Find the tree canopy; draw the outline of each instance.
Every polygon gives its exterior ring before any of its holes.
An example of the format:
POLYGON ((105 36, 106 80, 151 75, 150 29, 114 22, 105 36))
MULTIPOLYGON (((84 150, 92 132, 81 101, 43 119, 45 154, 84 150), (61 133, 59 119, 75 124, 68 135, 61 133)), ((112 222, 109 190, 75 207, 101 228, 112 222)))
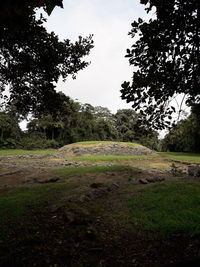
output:
POLYGON ((146 11, 149 12, 156 9, 156 19, 152 18, 148 22, 144 21, 140 18, 132 23, 132 28, 130 34, 132 38, 136 38, 135 42, 130 49, 126 49, 130 64, 136 67, 131 82, 123 82, 120 96, 128 102, 133 102, 133 108, 140 111, 144 118, 151 123, 155 129, 161 129, 170 124, 171 116, 175 109, 170 103, 176 95, 183 93, 187 104, 196 103, 200 102, 200 0, 189 0, 185 1, 181 0, 141 0, 141 4, 146 4, 146 11), (167 116, 168 121, 164 120, 167 116))
POLYGON ((34 112, 27 125, 27 132, 22 132, 19 127, 20 117, 14 106, 8 108, 0 113, 0 147, 5 148, 24 148, 28 149, 39 148, 58 147, 67 144, 80 141, 102 140, 115 141, 139 142, 151 148, 156 149, 158 146, 158 133, 149 129, 142 127, 138 121, 139 115, 131 109, 122 109, 113 114, 108 108, 99 106, 95 107, 88 103, 82 104, 71 99, 61 92, 56 93, 54 108, 53 112, 49 109, 42 113, 34 112))
POLYGON ((62 41, 52 32, 49 34, 42 24, 46 21, 42 16, 37 20, 35 8, 44 5, 48 10, 48 6, 52 3, 51 8, 60 3, 61 6, 62 1, 45 0, 41 1, 18 1, 11 0, 3 4, 4 9, 10 11, 13 15, 12 19, 9 19, 9 11, 7 17, 1 18, 0 31, 0 97, 4 99, 7 104, 11 104, 16 106, 18 110, 25 114, 30 111, 37 110, 39 113, 48 108, 52 108, 56 95, 55 88, 59 78, 66 79, 70 74, 74 79, 78 71, 86 67, 89 63, 86 62, 81 58, 89 54, 90 50, 93 46, 92 36, 84 38, 81 37, 74 43, 67 39, 62 41), (4 92, 9 87, 9 100, 4 92), (19 11, 16 4, 19 2, 19 11), (14 5, 12 10, 11 2, 14 5))
POLYGON ((55 7, 56 6, 63 7, 63 0, 7 0, 1 2, 0 15, 0 21, 2 22, 6 20, 9 20, 14 22, 15 19, 16 21, 16 17, 23 16, 24 16, 27 11, 27 8, 29 8, 33 9, 37 7, 43 7, 46 12, 50 15, 53 10, 55 7))

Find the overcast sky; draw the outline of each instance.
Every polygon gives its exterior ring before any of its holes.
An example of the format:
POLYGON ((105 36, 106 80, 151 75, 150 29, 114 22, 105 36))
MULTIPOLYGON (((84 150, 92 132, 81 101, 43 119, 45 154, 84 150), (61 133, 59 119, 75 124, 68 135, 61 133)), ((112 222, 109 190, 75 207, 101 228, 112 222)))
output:
POLYGON ((66 39, 77 40, 78 36, 87 36, 94 33, 94 47, 91 51, 90 56, 86 59, 91 62, 90 66, 78 73, 76 81, 69 78, 65 83, 59 82, 56 90, 62 91, 67 95, 75 99, 82 103, 89 103, 95 106, 99 105, 107 107, 113 112, 121 108, 129 108, 131 105, 120 99, 120 89, 123 81, 131 79, 133 68, 129 65, 128 60, 124 57, 126 53, 126 49, 130 47, 133 41, 128 33, 131 29, 131 23, 139 17, 147 17, 144 6, 140 4, 140 0, 64 0, 64 9, 56 7, 47 21, 46 25, 47 31, 53 31, 58 35, 60 39, 66 39))

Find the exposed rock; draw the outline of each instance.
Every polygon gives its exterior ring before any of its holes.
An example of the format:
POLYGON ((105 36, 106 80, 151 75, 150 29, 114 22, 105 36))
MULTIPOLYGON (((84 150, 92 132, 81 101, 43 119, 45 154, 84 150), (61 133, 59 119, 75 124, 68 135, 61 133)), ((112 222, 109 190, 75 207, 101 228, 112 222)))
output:
POLYGON ((104 195, 105 195, 105 190, 101 189, 94 189, 91 193, 92 196, 96 197, 100 197, 104 195))
POLYGON ((183 172, 182 168, 181 168, 177 166, 173 163, 171 165, 170 174, 171 172, 174 176, 178 176, 182 174, 183 172))
POLYGON ((82 202, 83 203, 84 202, 88 202, 92 200, 93 199, 101 197, 105 195, 106 193, 107 192, 103 189, 99 188, 96 188, 94 189, 90 192, 86 194, 81 195, 79 199, 81 203, 82 202))
POLYGON ((196 164, 192 164, 188 166, 188 175, 195 177, 200 177, 200 165, 196 164))
POLYGON ((86 195, 81 195, 79 200, 81 200, 79 201, 83 203, 84 202, 88 202, 92 199, 88 196, 86 195))
POLYGON ((156 182, 157 181, 155 177, 149 177, 151 178, 146 178, 147 182, 152 183, 156 182))
POLYGON ((26 179, 22 182, 25 183, 38 183, 38 178, 34 177, 30 177, 26 179))
POLYGON ((13 171, 5 173, 0 174, 0 178, 2 176, 7 176, 20 173, 23 171, 21 170, 15 170, 17 171, 13 171))
POLYGON ((107 187, 107 191, 113 191, 119 188, 119 185, 115 183, 113 184, 112 184, 107 187))
POLYGON ((139 180, 140 183, 143 184, 147 184, 151 183, 160 182, 165 180, 165 178, 161 177, 149 177, 145 179, 144 178, 139 180))
POLYGON ((71 224, 78 225, 87 225, 91 222, 91 218, 89 213, 87 211, 83 210, 82 210, 76 209, 78 210, 65 210, 64 212, 64 216, 67 222, 71 224))
POLYGON ((54 157, 54 154, 48 154, 44 155, 16 155, 4 156, 0 156, 0 161, 8 160, 19 159, 44 159, 54 157))
POLYGON ((141 179, 138 181, 142 184, 148 184, 149 182, 148 183, 147 179, 141 179))
POLYGON ((51 183, 60 182, 61 181, 59 177, 53 177, 49 178, 40 180, 37 180, 38 183, 51 183))
POLYGON ((161 177, 152 177, 145 179, 150 183, 160 182, 165 180, 165 178, 161 177))
POLYGON ((50 212, 54 213, 61 209, 62 208, 55 205, 53 205, 49 207, 50 212))
POLYGON ((157 177, 157 180, 161 182, 161 181, 165 181, 165 178, 163 177, 157 177))
POLYGON ((103 183, 93 183, 89 186, 92 188, 98 188, 103 186, 103 183))

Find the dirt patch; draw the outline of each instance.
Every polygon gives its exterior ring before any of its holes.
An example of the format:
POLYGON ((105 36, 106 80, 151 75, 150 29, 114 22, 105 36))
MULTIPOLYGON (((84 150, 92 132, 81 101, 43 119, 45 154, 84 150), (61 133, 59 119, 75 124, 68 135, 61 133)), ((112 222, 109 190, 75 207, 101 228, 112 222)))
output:
MULTIPOLYGON (((5 186, 12 186, 21 185, 29 183, 34 183, 38 181, 44 181, 55 177, 60 178, 64 182, 73 182, 75 181, 79 183, 86 184, 106 182, 107 183, 119 183, 123 182, 134 181, 144 178, 148 178, 157 175, 161 176, 166 177, 166 180, 177 180, 171 173, 171 165, 172 163, 163 159, 147 159, 130 161, 112 162, 113 163, 105 162, 98 163, 82 162, 70 161, 57 158, 48 159, 42 161, 34 158, 25 160, 18 160, 11 158, 10 160, 5 162, 1 160, 0 179, 0 187, 5 186), (133 170, 116 172, 112 172, 90 173, 74 175, 67 175, 60 177, 54 174, 54 170, 61 168, 72 168, 76 167, 97 166, 111 166, 116 164, 125 165, 133 167, 133 170)), ((187 170, 187 166, 184 164, 178 163, 180 164, 176 164, 181 170, 185 174, 187 170)), ((184 174, 183 177, 181 175, 180 179, 184 178, 184 174)))

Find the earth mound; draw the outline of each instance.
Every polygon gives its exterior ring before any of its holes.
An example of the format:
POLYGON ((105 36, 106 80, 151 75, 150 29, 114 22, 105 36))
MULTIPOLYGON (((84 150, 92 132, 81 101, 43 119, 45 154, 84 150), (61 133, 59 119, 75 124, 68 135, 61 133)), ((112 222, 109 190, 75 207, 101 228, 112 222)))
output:
POLYGON ((107 141, 101 142, 94 141, 92 142, 83 142, 67 145, 59 149, 60 153, 66 156, 77 156, 98 155, 115 155, 120 156, 149 155, 155 154, 157 152, 150 150, 150 149, 146 147, 136 143, 116 142, 105 142, 107 141))

